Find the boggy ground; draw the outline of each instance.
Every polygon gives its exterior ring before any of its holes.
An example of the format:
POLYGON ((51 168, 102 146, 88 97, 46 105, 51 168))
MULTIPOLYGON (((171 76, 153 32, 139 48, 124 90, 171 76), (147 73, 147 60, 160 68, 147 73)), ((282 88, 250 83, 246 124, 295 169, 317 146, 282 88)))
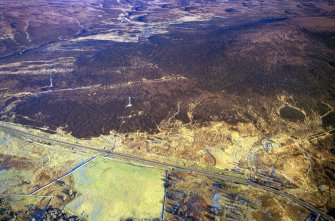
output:
POLYGON ((240 186, 236 184, 208 178, 192 174, 185 174, 178 172, 171 172, 167 183, 166 219, 171 220, 303 220, 310 216, 309 211, 294 204, 287 202, 280 198, 259 190, 255 190, 251 187, 240 186), (200 188, 205 186, 206 188, 200 188))
MULTIPOLYGON (((77 137, 89 137, 107 133, 111 130, 122 132, 146 131, 152 133, 158 132, 160 122, 173 117, 186 123, 204 123, 214 121, 222 121, 232 124, 240 122, 264 122, 260 129, 266 133, 271 133, 285 126, 285 121, 297 121, 301 122, 326 108, 332 110, 334 89, 333 85, 334 57, 333 47, 325 42, 331 41, 332 35, 316 33, 295 27, 292 21, 273 19, 262 19, 228 27, 222 24, 224 20, 217 19, 210 22, 201 22, 172 26, 168 34, 154 36, 141 43, 118 43, 108 44, 105 48, 93 53, 83 53, 72 63, 71 72, 47 75, 33 75, 26 79, 19 79, 17 75, 3 74, 3 120, 12 119, 11 114, 15 113, 14 121, 37 126, 47 126, 53 129, 62 127, 77 137), (290 107, 278 107, 274 101, 281 96, 287 97, 290 107), (283 119, 275 123, 271 116, 278 108, 283 119), (126 108, 130 96, 133 106, 126 108), (48 87, 51 76, 55 86, 48 87), (193 27, 190 31, 184 27, 193 27), (316 35, 322 37, 320 42, 316 35)), ((42 55, 44 50, 25 55, 27 59, 42 55)))
MULTIPOLYGON (((251 1, 165 2, 99 1, 43 3, 31 2, 21 5, 14 1, 8 4, 2 4, 2 12, 3 21, 2 42, 6 51, 10 45, 7 41, 13 42, 24 50, 15 50, 9 54, 5 51, 0 63, 2 119, 38 126, 46 126, 52 129, 61 127, 80 139, 107 134, 112 130, 123 132, 145 131, 151 133, 158 132, 160 123, 172 116, 185 123, 204 123, 213 121, 222 121, 232 124, 240 122, 265 122, 260 129, 267 133, 275 132, 284 121, 274 122, 271 115, 277 108, 272 101, 281 96, 290 97, 294 104, 289 107, 281 107, 280 114, 285 121, 301 121, 317 112, 332 110, 334 91, 334 5, 332 1, 301 2, 251 1), (33 43, 27 44, 18 40, 22 34, 33 43), (133 102, 133 108, 125 108, 130 96, 133 102), (53 88, 48 87, 49 78, 53 78, 53 88), (27 18, 21 17, 25 10, 29 12, 27 18), (49 25, 57 31, 50 34, 50 30, 49 25), (71 35, 64 31, 70 29, 71 35), (42 13, 36 13, 37 7, 42 13)), ((323 123, 330 126, 333 122, 331 111, 323 123)))
MULTIPOLYGON (((71 15, 81 22, 93 23, 79 27, 72 25, 68 35, 58 33, 69 25, 64 21, 52 21, 62 25, 52 35, 33 40, 28 44, 19 42, 20 49, 6 42, 24 36, 19 34, 8 40, 9 34, 3 35, 1 40, 3 56, 0 60, 0 96, 1 120, 30 125, 56 132, 63 130, 76 138, 87 139, 117 134, 122 140, 116 151, 169 160, 176 162, 181 159, 223 170, 228 170, 287 191, 330 213, 334 210, 335 152, 334 148, 335 44, 334 2, 330 1, 188 1, 162 3, 158 2, 104 1, 91 4, 94 13, 83 12, 86 16, 71 15), (126 108, 130 96, 132 106, 126 108), (54 85, 49 87, 51 77, 54 85), (101 16, 95 16, 98 10, 101 16)), ((51 24, 45 23, 38 27, 43 29, 51 24)), ((63 8, 57 6, 50 9, 57 10, 63 8)), ((22 12, 22 6, 15 8, 22 12)))

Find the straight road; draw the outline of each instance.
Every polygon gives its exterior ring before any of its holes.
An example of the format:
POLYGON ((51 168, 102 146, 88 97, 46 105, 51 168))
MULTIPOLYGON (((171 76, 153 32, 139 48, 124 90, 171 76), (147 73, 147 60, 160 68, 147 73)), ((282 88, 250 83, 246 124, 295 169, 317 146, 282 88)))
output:
POLYGON ((13 128, 1 125, 0 124, 0 129, 14 133, 20 136, 24 136, 32 138, 36 138, 40 139, 57 144, 85 149, 102 153, 110 157, 114 156, 125 159, 132 160, 143 163, 160 166, 162 167, 190 173, 194 173, 227 181, 235 183, 247 185, 255 187, 280 196, 293 202, 297 203, 302 206, 325 218, 330 221, 335 221, 335 219, 311 205, 285 192, 275 189, 271 187, 253 182, 247 179, 236 177, 229 175, 219 174, 201 170, 192 169, 188 168, 157 161, 151 160, 129 155, 119 153, 115 153, 107 150, 103 150, 95 148, 67 142, 56 140, 26 132, 13 128))

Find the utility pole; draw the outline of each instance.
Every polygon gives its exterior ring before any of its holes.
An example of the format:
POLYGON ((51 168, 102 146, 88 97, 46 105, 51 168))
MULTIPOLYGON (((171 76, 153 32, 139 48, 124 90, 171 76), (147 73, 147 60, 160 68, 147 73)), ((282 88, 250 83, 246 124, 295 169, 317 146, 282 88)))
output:
POLYGON ((131 98, 130 96, 128 99, 128 105, 125 106, 127 107, 132 107, 131 98))

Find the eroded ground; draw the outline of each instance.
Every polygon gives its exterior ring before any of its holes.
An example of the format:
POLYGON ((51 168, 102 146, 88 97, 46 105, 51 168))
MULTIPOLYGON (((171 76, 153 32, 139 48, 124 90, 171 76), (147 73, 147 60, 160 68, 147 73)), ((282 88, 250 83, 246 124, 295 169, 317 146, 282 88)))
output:
MULTIPOLYGON (((99 148, 191 167, 234 174, 290 193, 334 216, 335 200, 335 145, 334 140, 335 108, 335 3, 331 1, 218 1, 101 1, 70 1, 64 2, 32 1, 24 3, 13 1, 0 2, 0 94, 1 120, 35 127, 41 130, 28 130, 38 134, 47 131, 52 138, 91 145, 99 148)), ((10 159, 6 150, 1 157, 2 166, 13 168, 1 176, 7 183, 8 177, 18 177, 22 180, 28 179, 35 168, 25 155, 10 159), (26 167, 24 172, 9 174, 26 167)), ((45 181, 29 186, 32 190, 45 181)), ((38 148, 37 153, 49 155, 38 148)))
POLYGON ((304 220, 310 216, 309 212, 303 208, 284 200, 279 197, 254 189, 251 187, 242 186, 232 183, 200 176, 196 175, 185 174, 177 172, 172 172, 169 177, 168 183, 167 200, 167 220, 304 220), (207 188, 198 188, 201 186, 207 188))

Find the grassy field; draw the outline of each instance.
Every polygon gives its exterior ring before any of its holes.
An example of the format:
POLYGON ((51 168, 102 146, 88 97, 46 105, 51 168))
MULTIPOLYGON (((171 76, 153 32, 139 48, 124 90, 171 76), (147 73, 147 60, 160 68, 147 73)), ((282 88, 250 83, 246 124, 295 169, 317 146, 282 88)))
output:
POLYGON ((47 184, 56 178, 64 174, 74 167, 81 163, 86 161, 90 156, 78 154, 59 145, 51 145, 35 142, 29 142, 23 138, 21 139, 10 134, 0 131, 0 193, 13 194, 28 194, 37 188, 47 184))
POLYGON ((14 211, 25 210, 26 210, 29 205, 33 205, 38 207, 42 209, 46 206, 51 197, 36 196, 32 196, 14 195, 9 195, 11 196, 6 196, 7 199, 11 206, 11 207, 14 211))
POLYGON ((84 167, 73 173, 75 185, 80 195, 67 205, 66 209, 77 215, 86 215, 91 220, 120 220, 120 218, 125 218, 132 217, 140 219, 160 217, 164 191, 163 184, 163 172, 157 169, 137 166, 115 161, 99 158, 84 167))

